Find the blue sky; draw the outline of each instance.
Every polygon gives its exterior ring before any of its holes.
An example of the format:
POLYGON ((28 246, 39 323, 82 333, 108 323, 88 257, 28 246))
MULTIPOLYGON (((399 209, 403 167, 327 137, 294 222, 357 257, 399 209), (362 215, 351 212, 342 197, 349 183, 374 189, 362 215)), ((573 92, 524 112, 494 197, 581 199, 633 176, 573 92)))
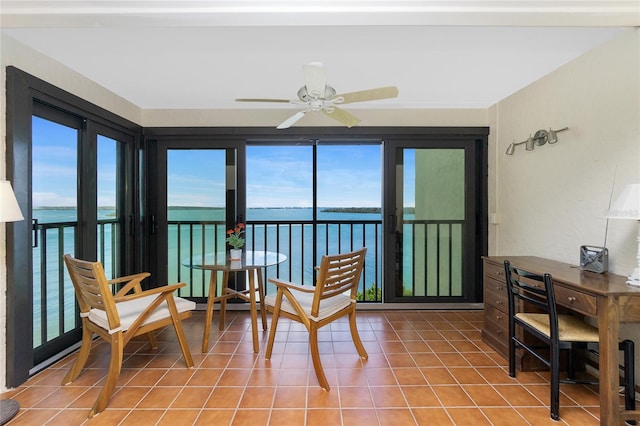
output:
MULTIPOLYGON (((311 146, 262 146, 252 145, 247 147, 247 207, 312 207, 313 174, 311 146)), ((318 151, 318 205, 323 206, 356 207, 379 207, 381 203, 381 145, 356 145, 350 146, 319 146, 318 151)), ((169 205, 222 206, 224 198, 224 152, 220 150, 182 150, 169 152, 169 205)))
MULTIPOLYGON (((247 149, 247 207, 310 207, 312 203, 312 147, 307 145, 289 146, 269 146, 249 145, 247 149)), ((318 205, 337 207, 380 207, 382 198, 382 154, 380 145, 358 145, 340 146, 319 144, 318 149, 318 205)), ((76 130, 34 117, 33 144, 33 207, 50 206, 76 206, 77 173, 76 130)), ((224 150, 171 150, 169 154, 169 205, 180 205, 221 207, 224 203, 225 179, 226 170, 224 150)), ((114 206, 115 177, 115 141, 102 137, 99 140, 99 153, 98 206, 114 206)))

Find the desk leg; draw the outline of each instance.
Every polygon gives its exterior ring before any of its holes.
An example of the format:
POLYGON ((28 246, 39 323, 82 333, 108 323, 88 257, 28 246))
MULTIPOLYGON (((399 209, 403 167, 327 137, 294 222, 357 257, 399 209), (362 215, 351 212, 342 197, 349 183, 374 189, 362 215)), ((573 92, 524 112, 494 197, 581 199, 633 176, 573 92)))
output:
POLYGON ((256 305, 255 284, 255 277, 256 269, 248 269, 249 283, 249 293, 250 303, 251 323, 253 343, 253 348, 255 353, 259 353, 259 348, 257 328, 257 309, 256 305))
POLYGON ((213 310, 215 299, 216 292, 217 288, 217 271, 211 269, 210 273, 211 273, 209 286, 209 290, 207 300, 207 305, 202 346, 202 353, 207 353, 208 351, 209 338, 211 326, 213 319, 213 310))
POLYGON ((599 306, 598 324, 599 332, 599 382, 600 404, 600 425, 615 425, 619 424, 619 399, 618 390, 619 386, 618 353, 619 327, 620 322, 619 301, 618 297, 613 296, 602 300, 604 306, 599 306))
POLYGON ((226 314, 227 294, 229 275, 229 271, 223 271, 222 282, 223 282, 222 287, 222 291, 221 295, 222 297, 220 303, 220 317, 219 330, 223 332, 224 328, 226 319, 226 314))
POLYGON ((258 284, 258 288, 260 303, 260 307, 262 320, 263 330, 265 331, 267 330, 266 309, 264 302, 265 293, 262 276, 262 272, 261 268, 256 270, 258 284))

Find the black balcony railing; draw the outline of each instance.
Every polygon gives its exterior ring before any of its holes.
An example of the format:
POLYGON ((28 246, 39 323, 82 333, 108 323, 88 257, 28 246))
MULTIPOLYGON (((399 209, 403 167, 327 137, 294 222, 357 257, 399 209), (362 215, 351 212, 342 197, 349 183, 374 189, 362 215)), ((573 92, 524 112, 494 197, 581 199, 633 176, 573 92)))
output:
MULTIPOLYGON (((361 247, 367 247, 368 251, 358 293, 361 302, 382 302, 381 284, 382 270, 382 245, 381 220, 361 220, 359 221, 275 221, 248 221, 245 229, 245 250, 280 252, 288 257, 286 262, 263 270, 263 280, 268 284, 268 279, 274 277, 306 285, 313 285, 315 281, 315 268, 323 255, 354 250, 361 247)), ((190 257, 212 252, 225 251, 226 228, 224 223, 212 221, 207 222, 169 221, 169 281, 185 281, 189 285, 181 290, 181 295, 188 297, 205 297, 208 291, 209 272, 195 270, 184 265, 190 257)), ((275 290, 271 285, 267 284, 266 289, 267 294, 275 290)))
MULTIPOLYGON (((77 327, 77 316, 74 290, 70 279, 65 270, 63 259, 65 253, 75 254, 75 237, 77 230, 77 223, 68 221, 64 222, 41 223, 34 219, 32 228, 33 236, 32 244, 33 250, 33 348, 37 347, 77 327)), ((114 277, 118 275, 118 250, 114 249, 117 245, 118 228, 119 224, 116 219, 98 220, 98 259, 102 262, 108 277, 114 277)))
MULTIPOLYGON (((268 279, 274 277, 310 286, 315 283, 315 268, 323 255, 350 251, 362 247, 368 248, 358 292, 359 303, 382 303, 382 220, 318 220, 314 221, 249 221, 246 225, 246 250, 265 250, 283 253, 288 257, 284 263, 263 269, 263 282, 268 284, 268 279)), ((76 222, 39 223, 34 221, 33 259, 34 281, 34 348, 76 327, 75 295, 72 284, 64 268, 63 254, 74 253, 76 222)), ((462 263, 461 240, 464 226, 462 221, 427 221, 405 220, 404 225, 401 275, 403 283, 403 296, 460 296, 462 289, 462 263)), ((226 224, 219 221, 168 221, 168 282, 187 282, 187 286, 181 289, 179 294, 184 297, 205 298, 208 293, 209 272, 190 268, 182 264, 191 257, 206 253, 226 251, 226 224)), ((98 221, 97 248, 98 258, 102 263, 109 278, 119 276, 119 221, 112 219, 98 221)), ((266 284, 267 293, 275 291, 273 286, 266 284)))

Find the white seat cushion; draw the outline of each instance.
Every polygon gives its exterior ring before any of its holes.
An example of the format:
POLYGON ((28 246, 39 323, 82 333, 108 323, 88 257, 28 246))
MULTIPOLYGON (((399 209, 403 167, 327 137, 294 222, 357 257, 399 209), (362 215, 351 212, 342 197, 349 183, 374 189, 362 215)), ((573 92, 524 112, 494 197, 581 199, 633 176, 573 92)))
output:
MULTIPOLYGON (((303 309, 307 317, 315 321, 319 321, 326 318, 339 311, 347 307, 352 303, 353 303, 350 297, 344 294, 340 294, 330 298, 322 300, 320 303, 320 308, 318 317, 311 317, 311 306, 313 301, 314 293, 307 293, 290 289, 291 292, 303 309)), ((281 310, 295 315, 299 315, 288 300, 286 296, 283 296, 281 310)), ((265 297, 265 304, 271 306, 275 306, 276 295, 269 295, 265 297)))
MULTIPOLYGON (((120 318, 120 330, 126 331, 137 318, 140 314, 158 295, 151 295, 132 300, 116 303, 116 307, 120 318)), ((88 316, 89 320, 99 326, 112 333, 119 330, 109 330, 109 326, 107 318, 106 312, 98 309, 91 309, 88 316)), ((163 301, 153 313, 149 315, 143 325, 162 319, 171 317, 166 301, 163 301)), ((196 307, 196 303, 179 297, 174 297, 178 313, 194 310, 196 307)))

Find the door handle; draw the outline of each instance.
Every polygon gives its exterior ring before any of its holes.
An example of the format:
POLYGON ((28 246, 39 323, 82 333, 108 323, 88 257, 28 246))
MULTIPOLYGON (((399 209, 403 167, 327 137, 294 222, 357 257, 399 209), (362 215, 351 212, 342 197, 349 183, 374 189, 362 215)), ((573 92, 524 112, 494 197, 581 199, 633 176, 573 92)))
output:
POLYGON ((32 219, 33 240, 32 247, 33 248, 37 248, 38 246, 38 219, 32 219))
POLYGON ((151 235, 155 234, 156 230, 157 230, 156 217, 155 215, 151 215, 150 220, 150 233, 151 235))

